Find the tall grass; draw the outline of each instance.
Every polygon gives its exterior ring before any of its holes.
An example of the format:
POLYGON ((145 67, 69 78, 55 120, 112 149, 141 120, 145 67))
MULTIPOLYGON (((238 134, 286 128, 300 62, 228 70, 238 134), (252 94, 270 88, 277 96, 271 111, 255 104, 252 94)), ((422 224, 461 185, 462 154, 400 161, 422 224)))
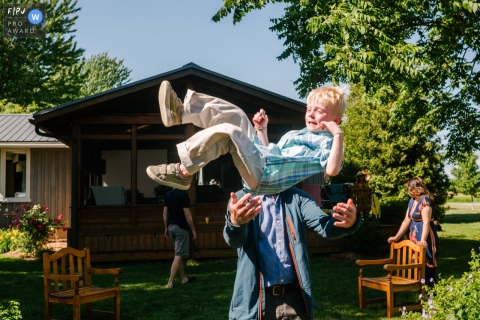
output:
MULTIPOLYGON (((121 294, 121 319, 147 320, 154 319, 227 319, 236 271, 236 258, 199 260, 186 268, 187 276, 196 277, 197 281, 189 284, 182 285, 177 277, 173 290, 164 288, 169 276, 171 261, 97 263, 94 267, 121 267, 123 271, 120 276, 121 294)), ((358 310, 357 281, 359 267, 355 266, 356 255, 313 255, 310 260, 312 280, 314 289, 313 296, 318 305, 315 319, 386 319, 385 307, 381 304, 367 306, 364 310, 358 310)), ((470 249, 474 248, 478 251, 480 243, 480 207, 475 211, 469 210, 469 204, 458 204, 452 203, 442 224, 443 231, 439 232, 440 240, 439 266, 438 271, 444 277, 452 276, 459 277, 465 271, 469 270, 470 249)), ((38 261, 27 261, 0 255, 0 301, 13 300, 20 302, 20 306, 24 319, 30 320, 43 319, 44 306, 42 264, 38 261)), ((72 319, 72 307, 54 304, 53 309, 54 318, 61 320, 72 319)), ((113 279, 105 275, 97 275, 93 280, 96 286, 109 286, 113 284, 113 279)), ((416 299, 417 293, 407 293, 397 296, 399 304, 416 299)), ((114 307, 111 301, 93 303, 96 308, 110 310, 114 307)), ((366 291, 369 296, 383 296, 382 292, 366 291)), ((374 273, 384 273, 375 269, 374 273)), ((85 316, 84 306, 81 314, 85 316)))

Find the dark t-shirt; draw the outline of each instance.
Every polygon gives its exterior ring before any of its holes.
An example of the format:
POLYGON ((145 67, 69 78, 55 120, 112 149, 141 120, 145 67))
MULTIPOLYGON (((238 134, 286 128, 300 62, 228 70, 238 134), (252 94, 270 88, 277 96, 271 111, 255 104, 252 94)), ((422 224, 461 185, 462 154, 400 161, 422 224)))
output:
POLYGON ((164 205, 168 208, 168 215, 167 226, 174 224, 185 230, 189 230, 189 226, 187 222, 183 208, 189 208, 190 200, 186 191, 175 189, 171 189, 173 190, 168 191, 165 197, 164 205))

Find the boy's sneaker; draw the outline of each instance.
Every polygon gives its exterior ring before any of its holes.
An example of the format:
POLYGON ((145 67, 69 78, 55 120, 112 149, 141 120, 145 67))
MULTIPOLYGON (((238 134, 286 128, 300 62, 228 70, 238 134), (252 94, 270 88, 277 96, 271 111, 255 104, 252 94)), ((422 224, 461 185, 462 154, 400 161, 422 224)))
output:
POLYGON ((183 105, 180 99, 179 99, 168 81, 162 81, 159 91, 159 101, 161 117, 164 125, 168 127, 181 124, 181 112, 183 105))
POLYGON ((149 166, 146 171, 150 178, 160 184, 182 190, 187 190, 190 188, 190 184, 194 176, 190 176, 186 178, 181 177, 178 168, 178 164, 179 163, 175 164, 164 164, 153 166, 149 166))

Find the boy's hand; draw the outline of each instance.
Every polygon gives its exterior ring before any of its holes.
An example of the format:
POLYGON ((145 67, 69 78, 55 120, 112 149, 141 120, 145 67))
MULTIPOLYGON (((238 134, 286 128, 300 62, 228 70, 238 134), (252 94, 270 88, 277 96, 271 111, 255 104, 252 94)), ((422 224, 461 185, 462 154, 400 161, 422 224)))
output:
POLYGON ((268 117, 263 109, 259 109, 261 110, 255 114, 252 120, 255 129, 267 127, 269 121, 268 117))
POLYGON ((325 122, 321 122, 322 129, 329 132, 333 135, 339 132, 343 132, 342 131, 338 124, 334 121, 327 121, 325 122))

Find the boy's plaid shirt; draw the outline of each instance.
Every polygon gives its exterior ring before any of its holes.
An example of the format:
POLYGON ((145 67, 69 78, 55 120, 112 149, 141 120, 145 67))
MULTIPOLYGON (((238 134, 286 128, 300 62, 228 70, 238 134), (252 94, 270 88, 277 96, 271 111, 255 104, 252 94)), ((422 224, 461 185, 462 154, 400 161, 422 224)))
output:
MULTIPOLYGON (((310 176, 324 171, 332 147, 333 137, 329 132, 310 132, 305 128, 301 130, 288 132, 281 138, 278 144, 274 144, 270 143, 269 146, 263 146, 261 142, 257 136, 254 137, 254 144, 264 156, 265 165, 259 187, 252 193, 265 195, 279 193, 285 190, 310 176)), ((247 188, 247 192, 253 192, 247 188)))

